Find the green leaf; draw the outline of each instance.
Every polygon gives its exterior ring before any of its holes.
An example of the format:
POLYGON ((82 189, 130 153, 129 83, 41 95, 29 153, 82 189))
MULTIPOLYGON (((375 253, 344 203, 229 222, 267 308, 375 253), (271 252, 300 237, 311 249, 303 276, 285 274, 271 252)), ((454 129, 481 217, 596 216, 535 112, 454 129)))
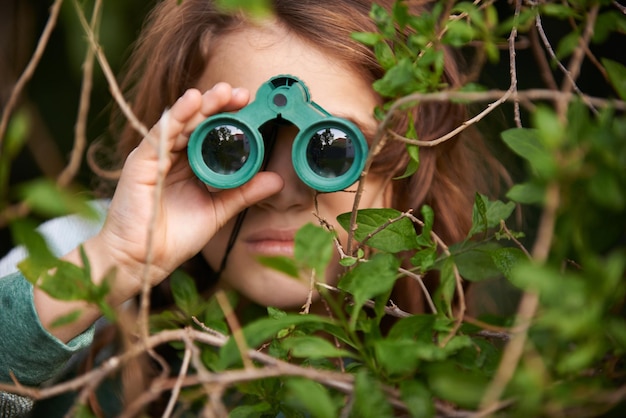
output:
POLYGON ((82 404, 78 404, 80 405, 77 405, 76 411, 74 416, 77 418, 97 418, 97 416, 91 412, 91 408, 89 406, 82 404))
POLYGON ((551 16, 563 19, 570 17, 577 17, 577 11, 572 7, 567 5, 555 3, 544 3, 539 5, 539 11, 542 15, 551 16))
POLYGON ((428 384, 434 395, 440 398, 448 401, 462 408, 473 409, 477 407, 488 382, 486 377, 478 373, 466 371, 456 367, 451 363, 446 362, 433 365, 428 368, 428 384))
POLYGON ((90 278, 86 277, 83 269, 71 263, 60 260, 55 270, 51 273, 45 272, 36 283, 40 288, 51 296, 56 299, 69 301, 74 300, 88 300, 90 295, 89 288, 92 284, 90 278))
POLYGON ((320 418, 333 418, 338 416, 337 408, 326 388, 322 385, 316 382, 310 380, 299 378, 287 379, 285 383, 289 394, 297 399, 307 410, 313 417, 320 418))
POLYGON ((533 129, 523 128, 512 128, 501 133, 502 138, 509 148, 528 162, 533 170, 540 178, 549 179, 553 178, 556 173, 556 164, 549 150, 542 144, 538 131, 533 129))
POLYGON ((22 109, 14 113, 10 120, 8 125, 4 142, 2 145, 2 158, 8 161, 14 159, 21 150, 26 142, 29 133, 31 121, 28 112, 22 109))
POLYGON ((272 406, 267 402, 263 401, 253 405, 245 405, 239 406, 230 411, 228 415, 229 418, 260 418, 266 416, 266 413, 272 411, 272 406))
POLYGON ((272 4, 270 0, 216 0, 216 3, 219 8, 226 11, 235 11, 240 9, 257 18, 268 16, 272 13, 272 4))
MULTIPOLYGON (((358 211, 356 219, 357 228, 354 234, 357 241, 362 242, 366 241, 369 246, 385 252, 395 253, 406 250, 416 248, 415 231, 413 224, 407 217, 388 225, 383 229, 379 231, 380 227, 390 220, 399 218, 402 212, 392 209, 364 209, 358 211)), ((351 213, 345 213, 337 216, 337 221, 346 231, 350 231, 350 223, 351 213)))
POLYGON ((425 273, 431 269, 435 264, 438 256, 436 243, 431 246, 432 247, 426 248, 416 252, 411 258, 411 262, 414 266, 419 268, 421 273, 425 273))
POLYGON ((488 242, 477 245, 476 243, 468 242, 463 242, 450 247, 450 251, 456 264, 460 274, 464 279, 474 282, 485 280, 499 276, 501 272, 494 263, 492 256, 493 252, 501 248, 498 243, 488 242))
POLYGON ((432 399, 432 395, 423 383, 415 380, 405 380, 400 382, 401 399, 408 409, 412 418, 429 418, 435 416, 435 408, 432 399))
POLYGON ((18 190, 19 195, 24 201, 34 212, 47 217, 56 217, 71 214, 77 214, 85 217, 89 219, 97 219, 98 215, 97 211, 89 204, 89 200, 86 196, 61 188, 54 182, 48 179, 38 179, 21 185, 18 190))
POLYGON ((257 258, 260 264, 278 271, 283 273, 291 277, 296 278, 300 278, 300 272, 299 267, 296 261, 292 258, 284 256, 276 256, 272 257, 262 256, 257 258))
POLYGON ((407 25, 411 18, 411 15, 405 2, 403 1, 394 1, 392 9, 392 16, 394 20, 402 30, 407 25))
POLYGON ((55 318, 51 325, 52 328, 57 328, 75 322, 80 316, 82 312, 82 311, 77 309, 72 311, 68 314, 55 318))
POLYGON ((577 373, 582 372, 590 367, 593 367, 593 363, 600 357, 606 348, 605 345, 601 339, 588 339, 585 341, 578 343, 576 349, 565 353, 561 356, 557 365, 557 370, 562 373, 577 373))
POLYGON ((356 41, 368 46, 372 47, 378 43, 384 40, 381 34, 377 33, 367 32, 356 32, 351 34, 352 39, 356 40, 356 41))
POLYGON ((558 148, 562 145, 565 139, 566 130, 553 109, 543 105, 538 105, 535 109, 532 115, 533 126, 537 127, 540 139, 549 152, 558 148))
POLYGON ((392 18, 385 8, 373 2, 370 12, 371 19, 375 22, 379 30, 383 36, 389 39, 393 39, 396 33, 395 24, 392 18))
POLYGON ((511 273, 516 266, 520 263, 528 260, 528 256, 520 249, 511 247, 512 248, 500 248, 490 253, 494 264, 505 277, 510 278, 511 273))
POLYGON ((190 314, 194 314, 199 301, 199 297, 194 280, 184 272, 178 269, 172 273, 170 281, 172 294, 176 305, 185 313, 190 314))
POLYGON ((601 60, 609 76, 609 80, 610 80, 618 95, 622 100, 626 100, 626 68, 623 64, 607 59, 603 59, 601 60))
POLYGON ((465 20, 449 20, 446 24, 446 28, 447 30, 443 38, 443 42, 454 47, 462 47, 471 41, 477 34, 474 28, 465 20))
POLYGON ((393 325, 387 337, 389 339, 415 339, 424 342, 431 342, 435 323, 435 315, 420 314, 422 315, 412 315, 412 316, 400 319, 393 325))
MULTIPOLYGON (((571 55, 576 48, 580 46, 580 31, 575 30, 569 33, 560 39, 556 48, 555 54, 557 59, 561 60, 571 55)), ((554 61, 553 64, 557 64, 554 61)))
POLYGON ((393 417, 393 411, 379 385, 380 384, 363 369, 356 374, 354 393, 354 403, 352 412, 350 416, 357 418, 380 418, 393 417))
POLYGON ((427 247, 431 247, 435 244, 431 235, 432 229, 434 225, 434 219, 435 217, 433 209, 427 205, 422 205, 421 210, 422 217, 424 225, 423 225, 421 233, 417 238, 417 242, 419 246, 427 247))
POLYGON ((57 265, 57 259, 49 248, 43 236, 36 230, 36 226, 34 222, 27 219, 16 219, 11 222, 10 227, 14 242, 25 247, 28 253, 28 257, 20 263, 20 268, 25 277, 33 284, 41 274, 57 265))
POLYGON ((490 228, 498 226, 502 220, 507 220, 515 208, 515 203, 511 202, 506 203, 499 201, 489 201, 485 195, 476 194, 472 217, 473 221, 473 225, 468 234, 468 238, 480 233, 485 232, 490 228))
POLYGON ((510 189, 506 195, 507 198, 516 202, 524 204, 536 204, 541 205, 544 203, 545 193, 545 186, 534 182, 528 182, 521 184, 516 184, 510 189))
POLYGON ((383 69, 387 70, 393 67, 396 63, 396 58, 393 51, 389 45, 386 42, 382 41, 374 44, 374 51, 377 60, 380 64, 383 69))
POLYGON ((410 144, 406 144, 406 150, 409 157, 410 157, 406 168, 404 173, 399 176, 394 178, 394 180, 398 180, 412 176, 418 169, 420 164, 419 155, 419 147, 415 145, 410 144))
POLYGON ((389 254, 380 253, 373 256, 369 261, 359 264, 353 269, 348 272, 339 282, 338 287, 352 295, 354 300, 356 310, 358 310, 370 299, 378 295, 383 294, 391 290, 397 277, 397 271, 400 265, 400 260, 389 254))
MULTIPOLYGON (((288 314, 284 316, 275 318, 261 318, 245 326, 243 330, 246 342, 250 348, 255 348, 275 335, 282 330, 293 326, 306 325, 317 327, 319 329, 325 329, 341 339, 341 333, 337 330, 333 321, 329 318, 313 315, 288 314)), ((234 339, 230 338, 226 344, 220 349, 220 360, 216 367, 222 369, 228 367, 240 359, 240 355, 234 339)))
POLYGON ((411 376, 415 371, 419 363, 419 359, 417 355, 420 344, 414 340, 404 339, 397 340, 387 339, 374 341, 374 349, 377 360, 381 367, 390 375, 411 376))
POLYGON ((380 94, 385 97, 400 97, 416 91, 417 87, 415 82, 413 65, 411 60, 407 58, 400 58, 395 66, 389 69, 385 74, 382 79, 377 80, 373 84, 374 89, 380 94))
POLYGON ((323 338, 314 336, 294 336, 282 340, 282 344, 285 349, 291 350, 291 354, 295 357, 300 358, 318 359, 323 358, 335 358, 354 357, 354 354, 349 351, 337 348, 329 341, 323 338))
POLYGON ((333 253, 333 237, 331 233, 318 226, 308 223, 298 230, 295 237, 295 241, 294 258, 298 261, 315 271, 318 279, 324 279, 326 268, 332 257, 333 253))
POLYGON ((450 316, 452 315, 451 306, 456 287, 456 277, 454 271, 454 261, 452 257, 447 257, 443 262, 441 269, 440 280, 440 285, 437 289, 435 294, 434 301, 439 313, 450 316))

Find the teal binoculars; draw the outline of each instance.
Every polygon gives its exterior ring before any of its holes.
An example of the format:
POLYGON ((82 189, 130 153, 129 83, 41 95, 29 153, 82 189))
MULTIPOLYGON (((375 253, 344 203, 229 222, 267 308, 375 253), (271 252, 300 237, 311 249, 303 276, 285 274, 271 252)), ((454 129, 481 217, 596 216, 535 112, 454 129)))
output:
POLYGON ((331 192, 343 190, 357 181, 363 170, 368 150, 367 143, 361 131, 351 121, 333 116, 311 100, 310 94, 304 83, 294 76, 281 75, 270 79, 258 89, 255 100, 237 112, 216 114, 204 120, 191 134, 188 146, 188 160, 195 175, 206 184, 218 189, 236 188, 249 181, 263 166, 267 142, 263 134, 267 125, 273 123, 294 125, 298 130, 293 142, 291 151, 293 167, 300 179, 308 186, 321 192, 331 192))

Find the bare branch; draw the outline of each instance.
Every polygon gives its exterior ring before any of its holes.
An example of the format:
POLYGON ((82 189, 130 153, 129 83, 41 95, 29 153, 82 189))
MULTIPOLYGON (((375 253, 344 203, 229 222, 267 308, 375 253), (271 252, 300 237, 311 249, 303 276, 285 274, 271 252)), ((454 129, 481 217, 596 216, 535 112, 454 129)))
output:
MULTIPOLYGON (((87 142, 86 131, 90 100, 93 82, 94 52, 93 48, 88 47, 85 59, 83 65, 83 73, 77 120, 75 126, 75 133, 74 144, 69 163, 57 179, 57 183, 62 186, 68 185, 76 175, 80 167, 87 142)), ((102 0, 97 0, 94 4, 90 26, 95 35, 97 32, 96 28, 99 22, 102 3, 102 0)))
POLYGON ((57 22, 60 10, 63 0, 55 0, 50 10, 50 14, 32 57, 13 89, 0 120, 0 149, 2 149, 2 144, 11 114, 23 89, 32 77, 36 69, 48 43, 51 34, 57 22))

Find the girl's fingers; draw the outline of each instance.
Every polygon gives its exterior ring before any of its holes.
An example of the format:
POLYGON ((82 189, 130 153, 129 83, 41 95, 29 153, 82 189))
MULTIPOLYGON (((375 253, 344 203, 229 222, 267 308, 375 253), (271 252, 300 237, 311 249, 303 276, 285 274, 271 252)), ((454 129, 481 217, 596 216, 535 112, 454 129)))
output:
POLYGON ((199 111, 202 101, 201 93, 196 89, 188 89, 176 102, 170 109, 166 110, 157 123, 152 128, 149 132, 148 136, 142 140, 134 152, 138 158, 153 159, 158 158, 159 142, 165 140, 166 150, 170 151, 179 135, 183 133, 190 119, 199 111))
POLYGON ((189 135, 204 119, 216 113, 236 110, 246 105, 249 99, 249 92, 245 89, 233 89, 228 83, 219 83, 202 95, 198 89, 189 89, 181 96, 171 108, 164 113, 159 121, 150 131, 149 137, 143 140, 139 147, 146 148, 144 157, 156 158, 158 150, 157 145, 164 134, 167 141, 167 151, 180 151, 186 147, 189 135))
POLYGON ((238 110, 248 104, 250 96, 248 89, 236 88, 232 88, 228 83, 218 83, 212 89, 205 92, 202 96, 202 103, 199 112, 195 114, 187 121, 187 125, 182 133, 176 139, 172 147, 172 151, 181 151, 186 147, 189 137, 194 129, 207 118, 221 112, 230 112, 238 110))

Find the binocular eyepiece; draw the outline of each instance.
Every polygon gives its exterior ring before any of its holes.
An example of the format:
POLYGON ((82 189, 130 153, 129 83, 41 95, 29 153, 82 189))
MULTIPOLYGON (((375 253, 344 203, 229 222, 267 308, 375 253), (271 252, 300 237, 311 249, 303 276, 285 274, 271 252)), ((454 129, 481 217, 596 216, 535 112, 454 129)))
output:
POLYGON ((332 192, 345 189, 357 181, 364 167, 367 152, 367 143, 361 131, 351 121, 333 116, 311 100, 309 91, 302 81, 293 76, 281 75, 270 79, 259 88, 254 101, 235 113, 221 113, 205 119, 191 134, 188 146, 188 157, 191 168, 199 179, 210 186, 220 189, 235 188, 247 182, 261 169, 265 156, 265 141, 261 130, 268 122, 289 123, 299 129, 292 146, 292 162, 296 173, 307 186, 322 192, 332 192))

